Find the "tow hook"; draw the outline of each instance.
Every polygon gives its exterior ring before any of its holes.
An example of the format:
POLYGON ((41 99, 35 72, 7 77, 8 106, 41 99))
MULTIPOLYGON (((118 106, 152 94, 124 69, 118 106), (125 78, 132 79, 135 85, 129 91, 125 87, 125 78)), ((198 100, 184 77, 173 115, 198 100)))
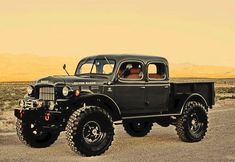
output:
POLYGON ((51 114, 52 113, 48 112, 46 113, 45 114, 45 121, 49 121, 50 119, 51 114))

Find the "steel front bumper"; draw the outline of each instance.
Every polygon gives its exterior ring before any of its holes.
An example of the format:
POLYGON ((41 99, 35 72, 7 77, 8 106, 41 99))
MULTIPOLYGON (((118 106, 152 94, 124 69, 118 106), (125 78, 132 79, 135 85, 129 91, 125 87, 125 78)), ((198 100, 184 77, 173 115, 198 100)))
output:
POLYGON ((42 126, 50 126, 54 125, 55 126, 59 126, 61 121, 61 112, 53 111, 46 111, 42 109, 35 109, 29 110, 19 109, 15 109, 14 112, 14 114, 18 119, 23 121, 24 122, 36 122, 40 124, 42 126))

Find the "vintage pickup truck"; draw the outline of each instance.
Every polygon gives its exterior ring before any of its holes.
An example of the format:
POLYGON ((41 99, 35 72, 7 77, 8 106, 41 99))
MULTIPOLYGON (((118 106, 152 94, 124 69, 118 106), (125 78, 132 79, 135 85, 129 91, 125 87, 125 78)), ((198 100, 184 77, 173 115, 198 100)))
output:
MULTIPOLYGON (((99 55, 85 58, 80 61, 74 75, 62 76, 51 76, 37 80, 35 84, 31 85, 27 88, 27 93, 24 98, 19 103, 19 108, 15 109, 15 115, 17 119, 16 127, 19 138, 26 145, 37 148, 47 147, 54 143, 58 137, 61 131, 66 131, 66 135, 69 145, 74 152, 87 156, 93 156, 102 154, 107 150, 113 141, 114 131, 114 124, 123 124, 124 128, 129 135, 137 137, 143 137, 149 133, 154 123, 164 127, 175 124, 177 133, 181 140, 188 142, 196 142, 201 140, 205 136, 208 125, 208 108, 212 108, 215 102, 215 98, 214 83, 210 81, 196 82, 189 81, 179 82, 169 81, 169 69, 167 60, 161 57, 138 55, 99 55)), ((65 64, 63 69, 67 72, 65 64)))

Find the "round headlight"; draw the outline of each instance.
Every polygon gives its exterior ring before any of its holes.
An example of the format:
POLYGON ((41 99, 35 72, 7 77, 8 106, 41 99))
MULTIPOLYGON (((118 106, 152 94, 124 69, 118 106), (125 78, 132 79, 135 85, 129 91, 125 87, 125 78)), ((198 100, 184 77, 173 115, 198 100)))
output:
POLYGON ((64 95, 65 97, 68 96, 69 92, 69 89, 66 85, 62 90, 63 97, 64 95))
POLYGON ((27 89, 27 94, 30 95, 33 93, 33 87, 32 86, 28 86, 27 89))

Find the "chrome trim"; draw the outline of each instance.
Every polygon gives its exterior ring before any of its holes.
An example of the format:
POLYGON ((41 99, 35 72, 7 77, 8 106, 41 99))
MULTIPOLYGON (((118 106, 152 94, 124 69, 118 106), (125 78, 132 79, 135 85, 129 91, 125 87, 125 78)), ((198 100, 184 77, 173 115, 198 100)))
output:
POLYGON ((101 94, 104 96, 108 98, 113 101, 113 102, 118 109, 119 115, 121 115, 121 112, 119 107, 114 100, 110 97, 106 95, 101 94))
POLYGON ((137 116, 123 117, 122 116, 122 120, 125 119, 129 119, 142 118, 150 118, 155 117, 168 116, 178 116, 182 114, 177 113, 175 114, 165 114, 153 115, 149 115, 137 116))
POLYGON ((34 100, 27 100, 26 102, 25 100, 25 104, 24 107, 27 108, 34 108, 33 104, 34 100))
POLYGON ((44 100, 51 100, 51 101, 55 100, 55 88, 50 86, 45 86, 47 87, 39 87, 39 99, 44 100))
POLYGON ((124 87, 129 86, 143 86, 144 85, 146 87, 150 87, 163 86, 167 86, 165 85, 169 86, 170 84, 169 83, 165 83, 164 85, 164 83, 160 84, 154 84, 150 85, 143 83, 144 84, 137 83, 139 84, 127 84, 129 85, 123 84, 109 85, 108 86, 104 85, 104 86, 108 87, 112 86, 110 87, 122 86, 126 86, 124 87))
POLYGON ((205 100, 203 96, 197 93, 192 93, 194 94, 189 95, 185 101, 181 108, 180 114, 182 114, 184 109, 185 105, 190 98, 194 96, 198 96, 202 98, 206 104, 207 107, 208 105, 208 104, 206 100, 205 100))
POLYGON ((147 75, 146 76, 147 80, 152 82, 155 81, 162 81, 169 80, 169 71, 168 62, 165 62, 161 60, 162 61, 148 61, 146 65, 146 73, 147 75), (165 76, 166 77, 157 79, 151 78, 149 78, 148 67, 151 63, 152 64, 153 63, 159 63, 164 64, 166 69, 165 70, 165 76))
POLYGON ((118 110, 120 116, 121 116, 121 112, 119 107, 114 100, 110 97, 104 94, 91 94, 94 95, 103 96, 108 98, 114 103, 118 110))
POLYGON ((83 89, 85 90, 81 90, 80 93, 84 92, 87 93, 94 94, 94 92, 92 92, 92 91, 88 89, 83 89))
POLYGON ((118 81, 121 82, 128 82, 128 83, 132 81, 145 81, 143 80, 144 78, 144 74, 145 76, 144 70, 145 64, 142 60, 136 59, 131 59, 127 60, 124 60, 120 61, 118 66, 117 67, 116 72, 114 72, 113 79, 112 79, 113 81, 116 76, 118 77, 118 72, 122 64, 128 62, 138 62, 142 64, 142 71, 143 75, 141 79, 124 79, 118 78, 118 81))
POLYGON ((56 99, 56 101, 62 102, 63 101, 69 101, 69 99, 56 99))
POLYGON ((37 81, 35 85, 36 86, 55 86, 59 84, 67 85, 66 84, 65 82, 59 82, 51 83, 53 82, 46 83, 42 83, 37 81))
POLYGON ((128 83, 129 86, 130 83, 134 84, 132 83, 144 84, 147 82, 143 80, 120 80, 119 78, 118 83, 114 83, 116 84, 125 83, 125 85, 126 87, 128 83))

